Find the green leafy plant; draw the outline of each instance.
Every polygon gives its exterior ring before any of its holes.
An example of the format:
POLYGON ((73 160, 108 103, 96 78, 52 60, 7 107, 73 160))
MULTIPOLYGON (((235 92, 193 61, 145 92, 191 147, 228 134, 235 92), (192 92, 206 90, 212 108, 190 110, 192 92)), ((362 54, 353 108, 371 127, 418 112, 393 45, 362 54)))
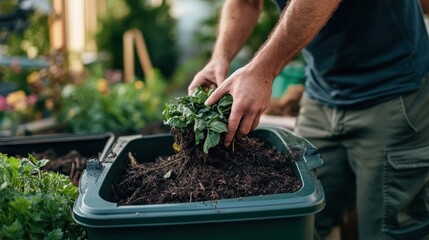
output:
POLYGON ((166 104, 166 108, 163 112, 164 118, 164 123, 179 131, 183 131, 194 130, 196 145, 204 141, 203 148, 204 153, 208 154, 209 149, 219 144, 221 138, 221 134, 227 132, 227 126, 228 120, 231 110, 233 100, 231 95, 226 95, 217 103, 211 106, 206 106, 204 103, 211 94, 212 94, 213 90, 205 91, 200 87, 195 89, 192 95, 177 98, 177 102, 166 104))
POLYGON ((49 39, 49 12, 44 12, 36 8, 34 12, 33 11, 29 17, 29 24, 21 31, 10 32, 7 37, 6 45, 5 50, 7 55, 17 55, 26 56, 30 58, 41 56, 48 54, 50 50, 49 39))
POLYGON ((46 159, 38 160, 31 156, 20 159, 8 156, 0 153, 0 239, 12 239, 16 240, 23 239, 82 239, 86 236, 84 229, 73 221, 71 214, 73 203, 78 195, 78 189, 70 181, 67 176, 51 172, 43 171, 40 169, 50 161, 46 159))
POLYGON ((80 84, 71 84, 64 87, 62 93, 62 107, 57 116, 59 122, 64 123, 68 131, 73 132, 98 132, 111 131, 120 134, 131 134, 136 133, 149 123, 162 121, 161 109, 165 101, 165 80, 157 71, 152 85, 139 80, 129 83, 120 82, 113 83, 101 77, 95 76, 91 76, 86 79, 80 84))

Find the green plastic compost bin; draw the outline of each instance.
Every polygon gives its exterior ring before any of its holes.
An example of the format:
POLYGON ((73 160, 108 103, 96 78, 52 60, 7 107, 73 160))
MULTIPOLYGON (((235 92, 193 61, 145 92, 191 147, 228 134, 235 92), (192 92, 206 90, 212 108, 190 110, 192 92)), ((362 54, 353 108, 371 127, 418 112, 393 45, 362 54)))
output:
POLYGON ((93 159, 87 162, 87 168, 80 181, 80 194, 73 207, 73 219, 86 228, 89 239, 173 239, 177 240, 184 239, 217 239, 285 239, 302 240, 313 239, 313 227, 315 214, 323 209, 325 200, 323 189, 317 178, 315 169, 323 163, 315 147, 304 139, 297 136, 285 129, 277 127, 264 127, 251 132, 251 136, 260 138, 274 146, 280 151, 285 152, 292 148, 300 147, 303 151, 301 159, 296 162, 296 173, 302 182, 302 188, 296 192, 211 201, 186 203, 120 206, 113 201, 114 193, 113 186, 129 163, 127 155, 130 151, 139 161, 155 161, 156 157, 172 155, 174 151, 172 147, 174 140, 170 134, 144 136, 138 135, 119 137, 104 159, 93 159))

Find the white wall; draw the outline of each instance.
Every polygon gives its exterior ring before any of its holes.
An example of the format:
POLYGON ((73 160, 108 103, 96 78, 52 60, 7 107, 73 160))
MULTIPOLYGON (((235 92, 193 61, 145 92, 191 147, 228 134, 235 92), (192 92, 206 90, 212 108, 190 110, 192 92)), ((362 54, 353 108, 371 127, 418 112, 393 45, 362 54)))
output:
POLYGON ((177 28, 178 39, 178 43, 182 54, 180 61, 183 61, 190 58, 196 54, 195 49, 193 46, 197 43, 194 38, 194 31, 196 31, 200 21, 204 20, 210 13, 211 9, 207 2, 200 0, 170 0, 171 6, 171 13, 173 17, 177 19, 178 24, 177 28))

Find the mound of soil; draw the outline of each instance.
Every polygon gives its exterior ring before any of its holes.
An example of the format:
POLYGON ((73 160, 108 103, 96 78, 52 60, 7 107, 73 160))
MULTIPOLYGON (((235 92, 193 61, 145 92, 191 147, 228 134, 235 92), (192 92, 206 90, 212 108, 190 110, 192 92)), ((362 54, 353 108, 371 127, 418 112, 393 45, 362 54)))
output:
POLYGON ((295 161, 302 153, 298 150, 293 150, 291 154, 287 155, 280 153, 274 148, 259 139, 246 137, 239 140, 235 140, 231 147, 225 148, 222 143, 210 150, 208 154, 203 153, 201 145, 195 144, 193 133, 179 134, 175 132, 175 139, 181 149, 176 154, 168 157, 160 157, 154 162, 139 163, 130 153, 129 158, 131 163, 118 183, 114 186, 116 195, 114 200, 120 205, 136 205, 191 202, 204 201, 281 193, 294 192, 301 188, 302 184, 296 175, 295 161))

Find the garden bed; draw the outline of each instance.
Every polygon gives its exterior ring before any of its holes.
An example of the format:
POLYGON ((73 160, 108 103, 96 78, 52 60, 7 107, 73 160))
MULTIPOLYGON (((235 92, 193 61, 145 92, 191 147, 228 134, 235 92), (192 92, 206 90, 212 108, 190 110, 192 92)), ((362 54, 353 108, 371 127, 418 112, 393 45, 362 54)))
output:
POLYGON ((56 172, 68 176, 73 184, 77 186, 81 175, 86 166, 86 161, 91 157, 103 157, 114 140, 114 135, 111 133, 95 133, 91 134, 67 133, 61 134, 52 134, 28 136, 22 136, 3 138, 0 139, 0 152, 10 156, 23 157, 28 157, 30 153, 37 159, 41 159, 45 158, 50 160, 47 165, 43 167, 43 170, 56 172))

